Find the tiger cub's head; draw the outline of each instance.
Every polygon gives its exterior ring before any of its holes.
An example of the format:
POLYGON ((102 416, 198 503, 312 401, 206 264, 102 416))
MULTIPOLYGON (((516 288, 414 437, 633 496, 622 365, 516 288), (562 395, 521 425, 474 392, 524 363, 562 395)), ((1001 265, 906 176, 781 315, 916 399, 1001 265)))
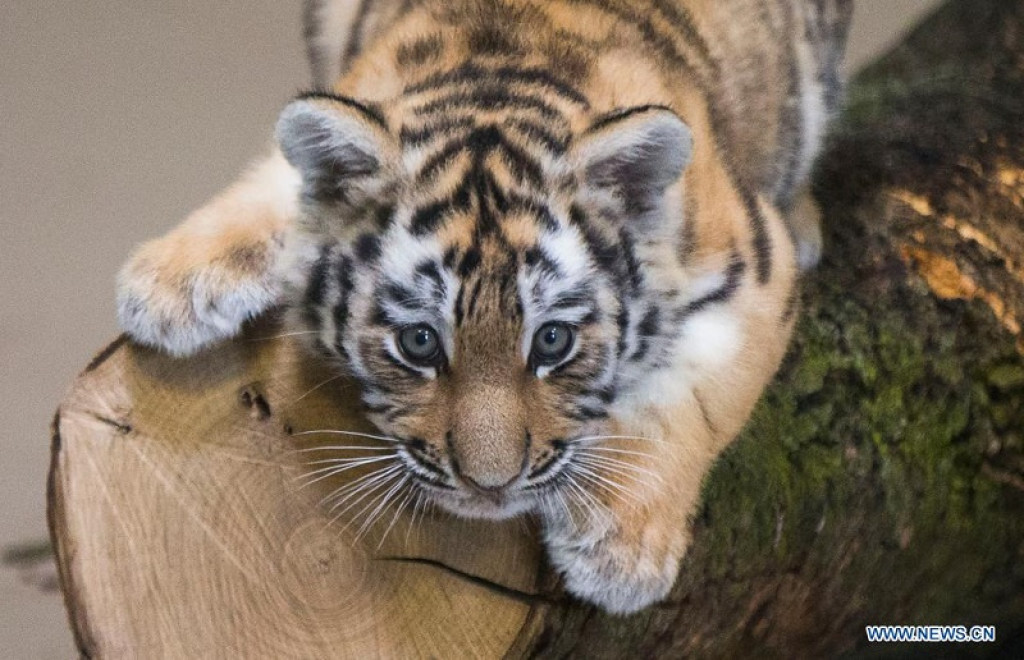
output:
POLYGON ((283 153, 302 176, 303 213, 295 249, 292 287, 297 319, 316 335, 318 348, 338 360, 359 383, 370 420, 394 440, 409 477, 444 507, 467 516, 505 517, 542 505, 573 465, 574 452, 604 433, 615 406, 653 372, 665 369, 694 292, 686 290, 678 256, 684 251, 682 174, 692 155, 691 130, 674 112, 658 106, 631 108, 587 120, 582 127, 547 107, 498 107, 489 111, 459 112, 411 95, 384 114, 376 108, 346 98, 315 94, 295 100, 281 116, 276 133, 283 153))

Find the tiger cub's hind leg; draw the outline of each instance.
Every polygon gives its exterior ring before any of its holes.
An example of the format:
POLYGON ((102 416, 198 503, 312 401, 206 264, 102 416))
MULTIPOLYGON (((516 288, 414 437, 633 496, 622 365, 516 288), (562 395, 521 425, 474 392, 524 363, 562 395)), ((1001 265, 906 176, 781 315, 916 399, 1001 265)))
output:
POLYGON ((820 261, 823 249, 823 239, 821 225, 821 212, 809 189, 798 194, 793 204, 784 215, 786 222, 795 244, 797 264, 801 271, 807 271, 814 268, 820 261))

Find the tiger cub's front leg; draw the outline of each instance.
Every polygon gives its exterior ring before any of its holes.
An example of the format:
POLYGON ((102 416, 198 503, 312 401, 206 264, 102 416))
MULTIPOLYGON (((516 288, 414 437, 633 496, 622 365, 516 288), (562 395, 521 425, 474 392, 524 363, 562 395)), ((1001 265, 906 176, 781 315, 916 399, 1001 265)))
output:
MULTIPOLYGON (((702 481, 717 453, 712 437, 671 438, 662 433, 655 437, 653 425, 644 425, 645 440, 619 440, 582 451, 578 460, 581 488, 589 486, 587 495, 579 498, 577 507, 547 507, 544 513, 545 541, 553 567, 562 575, 566 589, 575 596, 616 614, 630 614, 664 599, 671 590, 691 540, 690 519, 698 505, 702 481)), ((682 428, 701 429, 699 424, 679 420, 682 428)), ((628 429, 618 430, 624 438, 629 436, 628 429)))
POLYGON ((283 279, 278 271, 285 234, 298 215, 299 176, 278 152, 255 167, 234 185, 197 211, 168 234, 141 245, 118 274, 117 302, 120 325, 134 340, 178 356, 189 355, 211 343, 235 335, 245 321, 280 303, 283 279))

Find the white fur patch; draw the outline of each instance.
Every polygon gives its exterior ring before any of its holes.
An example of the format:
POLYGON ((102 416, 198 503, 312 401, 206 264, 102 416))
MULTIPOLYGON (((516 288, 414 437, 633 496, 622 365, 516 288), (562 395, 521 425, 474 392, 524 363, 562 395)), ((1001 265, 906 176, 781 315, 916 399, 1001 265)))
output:
POLYGON ((674 357, 669 367, 646 375, 641 383, 627 396, 621 397, 614 407, 616 415, 626 418, 649 405, 672 405, 685 400, 689 397, 698 380, 706 378, 734 361, 742 345, 743 337, 739 320, 727 308, 708 310, 697 314, 686 323, 685 329, 675 343, 671 351, 674 357))
POLYGON ((799 167, 795 180, 799 183, 806 181, 821 147, 829 117, 825 103, 825 91, 819 78, 817 61, 808 42, 802 40, 796 44, 797 63, 800 75, 801 96, 800 100, 804 131, 802 137, 799 167))

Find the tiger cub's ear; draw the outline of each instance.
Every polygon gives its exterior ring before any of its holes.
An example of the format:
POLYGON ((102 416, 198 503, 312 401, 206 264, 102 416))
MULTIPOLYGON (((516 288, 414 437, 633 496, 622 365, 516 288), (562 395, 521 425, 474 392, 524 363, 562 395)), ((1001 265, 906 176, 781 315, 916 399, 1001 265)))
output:
POLYGON ((286 158, 302 175, 303 193, 307 200, 325 204, 336 203, 351 205, 377 197, 394 178, 399 152, 397 141, 389 131, 383 115, 374 108, 344 97, 322 94, 308 94, 286 106, 278 121, 276 134, 279 145, 286 158))
POLYGON ((610 194, 619 200, 628 216, 643 216, 659 209, 666 189, 678 181, 684 169, 692 159, 693 144, 691 130, 673 111, 660 106, 644 106, 615 112, 597 120, 591 128, 581 136, 575 148, 575 162, 582 173, 585 186, 594 192, 610 194))

